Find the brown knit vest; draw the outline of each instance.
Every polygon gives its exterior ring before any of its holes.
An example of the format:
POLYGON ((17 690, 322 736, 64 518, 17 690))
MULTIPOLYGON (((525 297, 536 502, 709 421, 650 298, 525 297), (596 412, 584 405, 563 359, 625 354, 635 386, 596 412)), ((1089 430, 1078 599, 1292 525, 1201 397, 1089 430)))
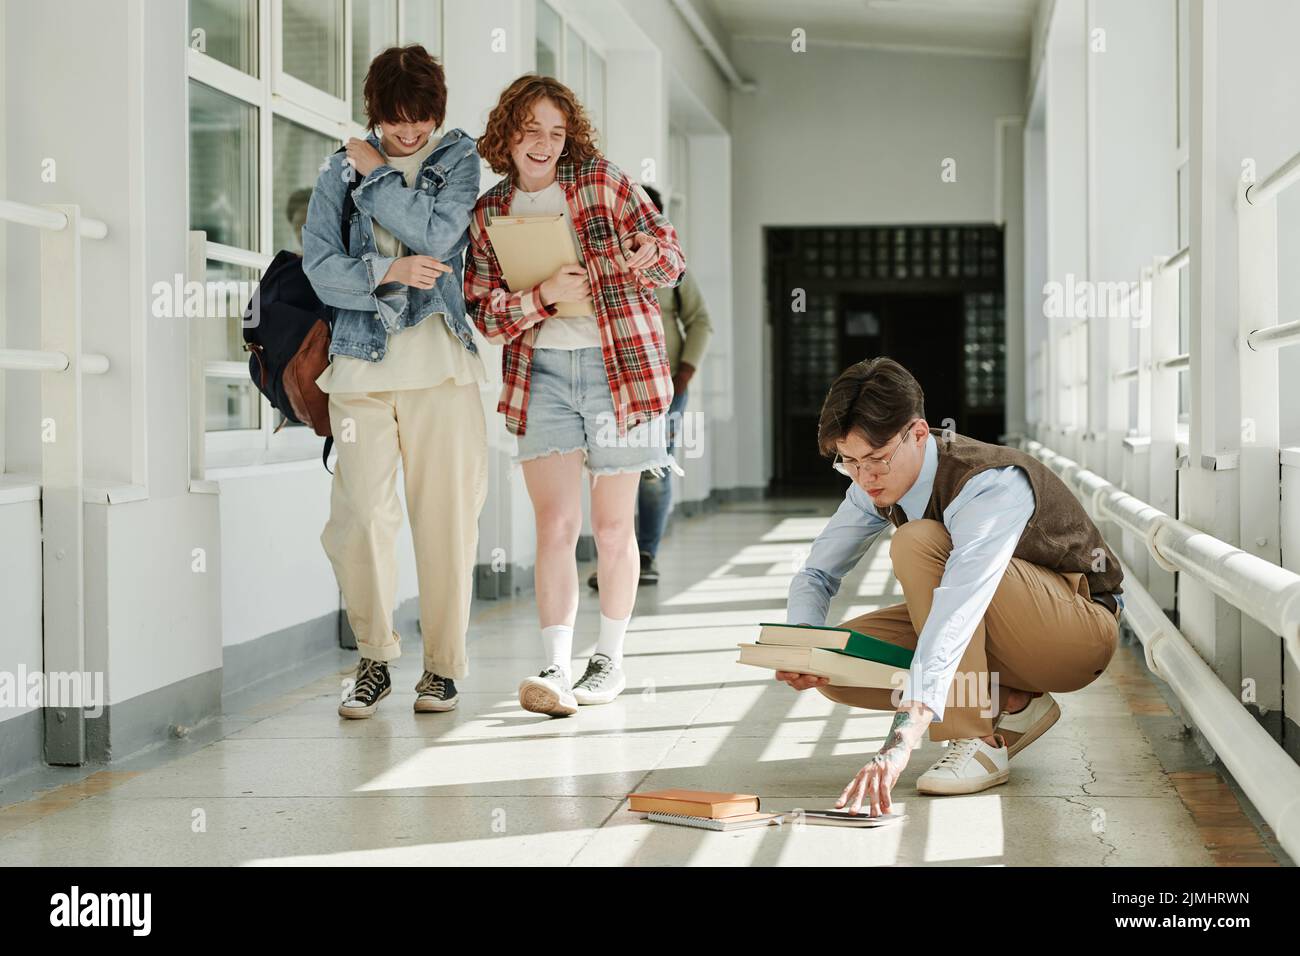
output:
MULTIPOLYGON (((1017 449, 983 442, 951 432, 933 433, 939 457, 931 495, 923 516, 942 523, 944 511, 960 492, 969 478, 985 469, 1016 465, 1026 472, 1034 493, 1035 509, 1012 556, 1061 573, 1083 572, 1093 597, 1107 592, 1122 593, 1121 583, 1123 576, 1117 559, 1080 503, 1060 478, 1039 460, 1017 449)), ((896 507, 883 509, 895 527, 903 523, 896 507)))

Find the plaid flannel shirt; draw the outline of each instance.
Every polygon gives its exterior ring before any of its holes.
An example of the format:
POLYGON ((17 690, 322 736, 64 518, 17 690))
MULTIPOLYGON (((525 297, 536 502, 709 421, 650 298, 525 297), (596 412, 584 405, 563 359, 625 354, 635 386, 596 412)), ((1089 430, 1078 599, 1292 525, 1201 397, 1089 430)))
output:
MULTIPOLYGON (((675 230, 644 193, 617 166, 598 156, 577 168, 571 163, 560 163, 556 178, 564 190, 592 290, 606 371, 608 376, 620 437, 631 427, 666 412, 673 397, 671 372, 664 343, 661 314, 653 289, 676 284, 684 269, 684 259, 675 230), (658 242, 659 260, 637 273, 620 273, 611 258, 622 255, 620 242, 639 230, 658 242)), ((525 434, 533 347, 539 323, 558 312, 555 306, 542 304, 539 286, 513 292, 508 289, 485 228, 492 217, 508 215, 516 186, 509 175, 479 197, 472 216, 464 283, 465 303, 475 324, 489 342, 505 345, 502 355, 503 389, 496 409, 505 415, 508 429, 516 435, 525 434)))

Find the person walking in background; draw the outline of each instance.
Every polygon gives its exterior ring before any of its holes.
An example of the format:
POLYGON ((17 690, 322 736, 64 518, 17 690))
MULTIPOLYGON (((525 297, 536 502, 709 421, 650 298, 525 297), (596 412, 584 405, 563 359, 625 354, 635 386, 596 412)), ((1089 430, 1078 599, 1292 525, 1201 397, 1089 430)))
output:
MULTIPOLYGON (((674 395, 668 414, 669 453, 675 455, 681 448, 682 420, 686 412, 687 389, 701 363, 713 331, 703 296, 691 273, 685 272, 675 287, 661 287, 655 291, 661 312, 664 338, 673 379, 674 395)), ((659 579, 656 556, 672 508, 672 482, 670 476, 653 471, 642 473, 638 491, 636 533, 640 562, 640 583, 654 585, 659 579)), ((660 193, 652 186, 642 186, 657 208, 663 213, 664 205, 660 193)), ((598 589, 598 571, 592 571, 587 584, 594 589, 598 589)))
POLYGON ((468 674, 466 645, 479 514, 487 496, 486 424, 478 389, 488 378, 464 310, 461 272, 469 219, 479 191, 480 163, 474 140, 458 128, 435 136, 445 117, 447 94, 442 67, 421 45, 388 48, 372 61, 365 81, 364 102, 371 133, 365 140, 354 138, 329 160, 311 196, 303 231, 304 269, 320 299, 334 310, 329 365, 316 382, 329 396, 329 416, 338 454, 328 521, 321 538, 336 574, 361 656, 354 682, 337 711, 344 718, 369 717, 392 687, 388 664, 400 656, 400 637, 392 626, 397 583, 396 538, 403 518, 396 491, 400 463, 416 558, 424 665, 414 705, 416 712, 451 711, 459 699, 454 681, 468 674), (352 195, 357 210, 346 244, 340 234, 340 221, 349 178, 360 175, 352 195))
POLYGON ((674 229, 643 191, 597 150, 591 124, 573 92, 553 78, 526 74, 506 88, 490 115, 479 147, 486 162, 504 178, 481 197, 474 211, 464 291, 476 324, 489 341, 503 343, 502 366, 504 385, 498 408, 518 442, 517 455, 535 512, 537 535, 535 585, 545 658, 543 671, 519 684, 519 702, 524 709, 553 716, 574 715, 579 705, 611 702, 627 684, 622 668, 623 644, 637 593, 638 561, 633 519, 640 474, 647 469, 679 468, 668 453, 665 416, 674 394, 654 288, 675 284, 685 265, 674 229), (531 289, 509 290, 486 228, 491 217, 565 215, 582 261, 562 268, 531 289), (582 522, 581 494, 583 465, 591 475, 591 514, 602 576, 600 630, 595 652, 580 680, 571 682, 571 655, 579 592, 575 549, 582 522), (557 316, 557 303, 591 301, 593 315, 557 316))

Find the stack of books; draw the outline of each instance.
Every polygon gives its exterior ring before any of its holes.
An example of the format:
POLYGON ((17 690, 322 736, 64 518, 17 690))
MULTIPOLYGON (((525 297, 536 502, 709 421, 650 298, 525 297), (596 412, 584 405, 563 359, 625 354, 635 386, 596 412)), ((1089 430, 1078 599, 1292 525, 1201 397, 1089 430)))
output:
POLYGON ((629 810, 642 814, 642 818, 657 822, 688 826, 717 831, 728 831, 768 825, 781 825, 783 814, 759 812, 760 801, 757 795, 675 789, 665 790, 631 794, 629 798, 629 810))
POLYGON ((901 687, 914 655, 911 650, 847 628, 800 626, 764 623, 761 627, 758 643, 741 643, 739 662, 778 671, 786 671, 825 677, 835 686, 893 688, 901 687))

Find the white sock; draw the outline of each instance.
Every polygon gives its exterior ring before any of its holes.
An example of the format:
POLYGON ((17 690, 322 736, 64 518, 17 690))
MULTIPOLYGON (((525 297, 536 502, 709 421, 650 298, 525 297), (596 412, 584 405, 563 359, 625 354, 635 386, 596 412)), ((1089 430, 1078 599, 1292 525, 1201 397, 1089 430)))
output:
POLYGON ((562 625, 553 625, 542 628, 542 634, 546 666, 554 665, 560 667, 566 677, 571 679, 571 659, 572 655, 573 627, 562 625))
POLYGON ((621 667, 623 656, 623 644, 630 617, 619 620, 609 618, 602 613, 600 617, 600 628, 598 640, 595 652, 604 654, 612 660, 615 667, 621 667))

